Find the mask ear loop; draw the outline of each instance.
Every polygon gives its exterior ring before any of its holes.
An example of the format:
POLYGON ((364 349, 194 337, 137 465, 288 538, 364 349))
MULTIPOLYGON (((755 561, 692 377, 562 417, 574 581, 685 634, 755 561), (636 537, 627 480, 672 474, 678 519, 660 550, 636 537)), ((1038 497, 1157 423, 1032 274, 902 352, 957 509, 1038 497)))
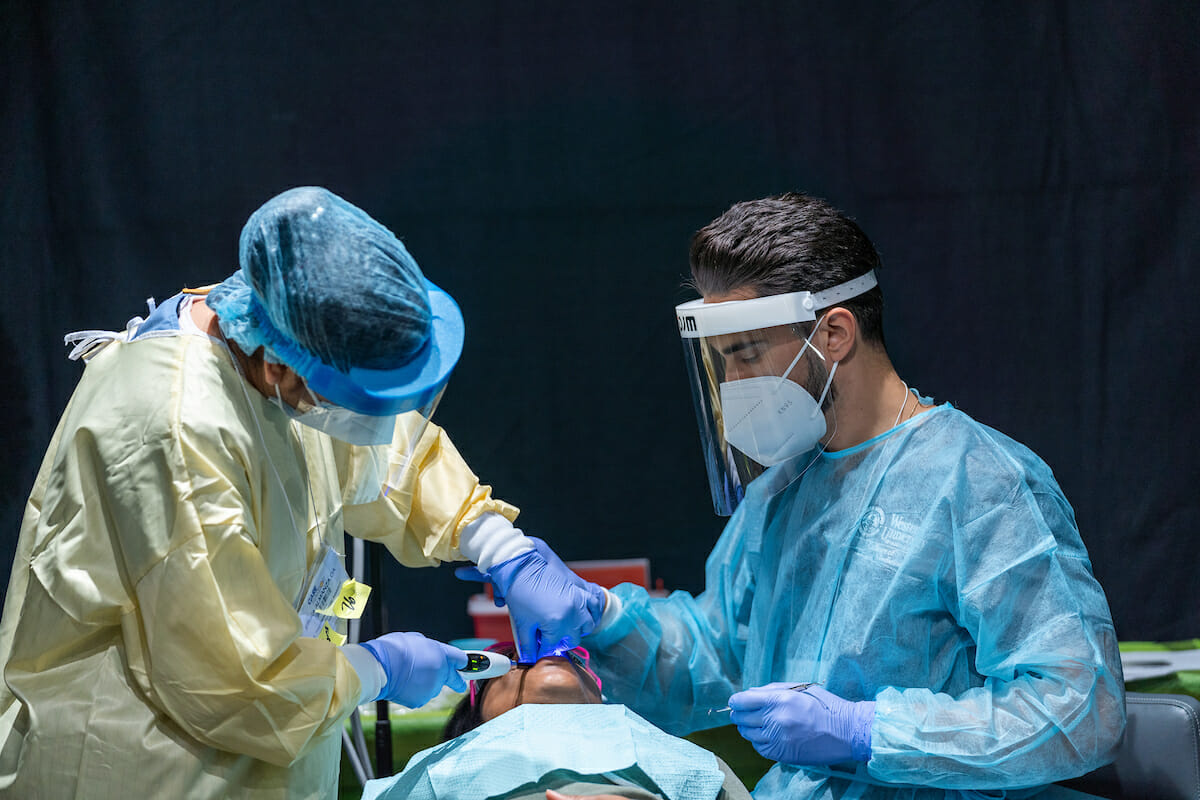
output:
MULTIPOLYGON (((811 342, 828 312, 825 312, 817 322, 812 331, 805 340, 800 350, 784 372, 779 378, 775 388, 782 386, 783 381, 788 379, 788 377, 806 351, 811 348, 816 355, 823 361, 827 359, 811 342)), ((823 400, 824 396, 823 391, 821 400, 818 401, 818 407, 823 400)), ((829 385, 827 382, 825 391, 827 391, 829 385)), ((832 380, 832 372, 829 379, 832 380)), ((834 368, 836 371, 836 363, 834 368)))
MULTIPOLYGON (((833 429, 820 444, 818 451, 809 462, 792 480, 797 480, 804 475, 826 450, 829 442, 837 435, 838 421, 836 409, 836 403, 831 408, 833 419, 833 429)), ((835 374, 840 362, 834 362, 815 407, 813 416, 822 412, 822 407, 829 391, 835 374)), ((815 335, 816 327, 805 342, 805 347, 811 347, 824 362, 825 358, 810 342, 812 335, 815 335)), ((825 315, 823 314, 817 325, 824 319, 825 315)), ((793 367, 799 358, 799 354, 793 363, 793 367)), ((802 346, 800 354, 806 349, 802 346)))
POLYGON ((812 415, 815 419, 816 414, 822 413, 822 407, 830 389, 832 381, 840 362, 834 362, 832 368, 829 372, 827 378, 820 396, 817 400, 816 406, 812 415))
POLYGON ((278 383, 272 385, 273 390, 274 388, 275 399, 277 407, 291 418, 291 416, 297 411, 286 404, 282 397, 278 383))
MULTIPOLYGON (((307 402, 311 402, 311 409, 322 408, 322 402, 308 384, 306 379, 301 376, 299 376, 305 391, 309 398, 307 402)), ((296 410, 301 413, 310 409, 301 408, 300 402, 305 402, 302 398, 297 404, 296 410)), ((277 393, 279 388, 276 385, 277 393)))

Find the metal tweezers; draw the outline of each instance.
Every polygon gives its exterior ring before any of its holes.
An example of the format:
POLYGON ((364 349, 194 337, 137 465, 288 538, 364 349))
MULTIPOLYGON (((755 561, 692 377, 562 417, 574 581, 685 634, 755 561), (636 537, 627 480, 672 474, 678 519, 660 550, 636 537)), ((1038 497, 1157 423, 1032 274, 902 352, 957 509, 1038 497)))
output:
MULTIPOLYGON (((786 687, 781 687, 785 690, 802 692, 812 686, 820 684, 813 682, 809 682, 807 683, 801 683, 786 687)), ((720 709, 709 710, 708 714, 728 712, 731 711, 731 707, 728 706, 720 709)))

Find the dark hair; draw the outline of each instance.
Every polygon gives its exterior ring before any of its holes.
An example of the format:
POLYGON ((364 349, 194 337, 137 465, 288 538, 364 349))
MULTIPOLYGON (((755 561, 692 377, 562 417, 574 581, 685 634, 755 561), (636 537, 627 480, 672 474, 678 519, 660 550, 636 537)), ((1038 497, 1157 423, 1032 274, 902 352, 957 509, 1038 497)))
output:
MULTIPOLYGON (((488 678, 470 682, 467 696, 464 696, 454 708, 442 731, 442 742, 447 741, 482 725, 484 720, 482 716, 483 700, 493 679, 488 678)), ((488 648, 489 651, 496 652, 513 660, 517 659, 517 650, 515 644, 508 642, 498 642, 488 648)))
POLYGON ((445 742, 478 727, 483 724, 481 700, 486 686, 490 679, 477 682, 475 703, 471 703, 469 697, 462 698, 453 710, 444 727, 441 736, 441 741, 445 742))
MULTIPOLYGON (((824 200, 797 193, 788 193, 736 204, 693 236, 690 249, 692 284, 702 295, 725 294, 747 286, 760 296, 829 289, 880 267, 880 258, 872 243, 858 225, 824 200)), ((885 346, 882 323, 883 298, 878 285, 866 293, 837 304, 853 312, 863 339, 885 346)))

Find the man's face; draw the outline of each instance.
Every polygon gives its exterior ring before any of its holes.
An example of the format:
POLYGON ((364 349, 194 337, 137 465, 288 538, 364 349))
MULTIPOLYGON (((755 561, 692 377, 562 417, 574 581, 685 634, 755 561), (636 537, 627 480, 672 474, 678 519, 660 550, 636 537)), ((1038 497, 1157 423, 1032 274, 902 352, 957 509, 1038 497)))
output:
POLYGON ((705 342, 713 348, 715 365, 721 372, 721 381, 731 381, 763 376, 779 377, 787 373, 789 378, 803 386, 809 368, 801 363, 792 364, 804 345, 803 333, 796 326, 785 325, 711 337, 705 342))
MULTIPOLYGON (((813 361, 820 362, 815 353, 809 353, 792 367, 793 362, 804 346, 806 332, 798 325, 782 325, 762 329, 713 337, 705 341, 711 348, 713 367, 718 370, 719 382, 764 376, 780 377, 786 374, 793 381, 805 388, 815 397, 819 394, 826 373, 819 365, 813 368, 813 361)), ((751 287, 740 287, 727 293, 704 295, 704 303, 715 303, 753 299, 760 295, 751 287)))
POLYGON ((517 665, 514 661, 514 668, 504 675, 490 680, 481 702, 481 719, 486 722, 523 703, 560 704, 588 704, 601 702, 601 693, 593 677, 570 657, 562 656, 544 657, 532 665, 517 665))

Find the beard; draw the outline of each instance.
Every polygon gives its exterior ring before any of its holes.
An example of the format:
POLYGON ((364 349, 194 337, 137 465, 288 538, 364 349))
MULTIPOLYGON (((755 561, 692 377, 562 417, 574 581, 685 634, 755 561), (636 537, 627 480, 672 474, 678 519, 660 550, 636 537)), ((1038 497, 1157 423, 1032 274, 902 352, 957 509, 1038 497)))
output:
MULTIPOLYGON (((806 356, 808 364, 807 376, 801 385, 815 400, 819 399, 829 375, 824 362, 810 351, 806 356)), ((831 385, 828 393, 821 405, 821 410, 826 412, 834 400, 836 392, 835 388, 831 385)))

